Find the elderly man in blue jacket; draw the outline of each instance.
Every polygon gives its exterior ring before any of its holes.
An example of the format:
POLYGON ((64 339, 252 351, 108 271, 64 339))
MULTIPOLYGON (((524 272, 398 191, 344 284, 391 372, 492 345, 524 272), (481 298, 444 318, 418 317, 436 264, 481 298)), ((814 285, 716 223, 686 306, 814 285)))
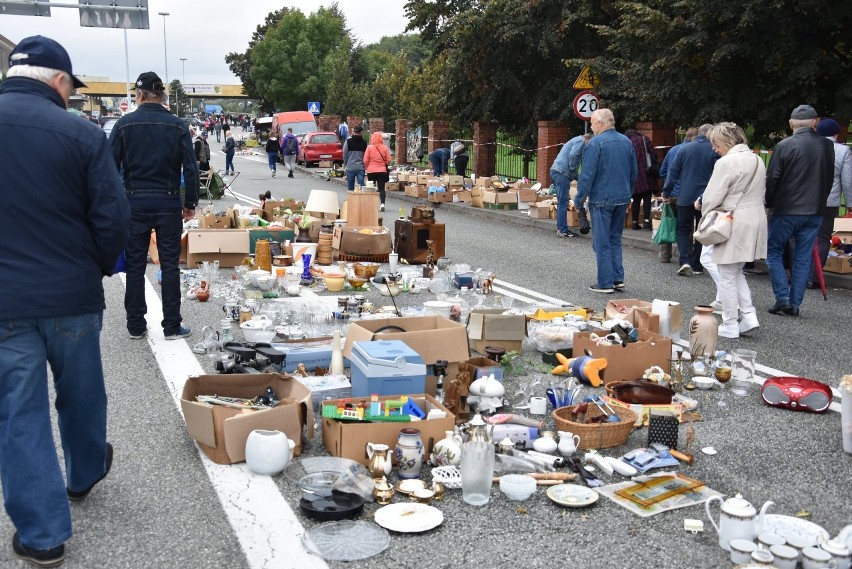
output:
POLYGON ((23 38, 11 53, 8 77, 0 86, 0 151, 5 165, 0 191, 4 198, 4 221, 0 226, 0 474, 3 484, 5 509, 16 529, 12 539, 13 551, 20 558, 44 567, 60 565, 64 559, 64 542, 73 535, 69 500, 82 500, 111 469, 112 448, 106 440, 107 402, 99 340, 105 303, 102 278, 111 275, 127 238, 129 208, 102 129, 65 111, 73 89, 85 85, 73 75, 70 57, 60 44, 41 35, 23 38), (52 372, 59 431, 65 461, 65 477, 58 461, 51 422, 46 359, 52 372), (43 278, 48 266, 53 278, 43 278))
POLYGON ((625 288, 622 258, 622 236, 628 203, 632 200, 632 190, 639 171, 632 143, 628 138, 615 130, 615 117, 610 109, 598 109, 591 115, 591 128, 595 135, 588 143, 583 155, 582 168, 578 183, 578 191, 574 198, 575 204, 582 204, 588 197, 593 229, 593 243, 597 264, 597 282, 589 287, 591 291, 606 294, 625 288))

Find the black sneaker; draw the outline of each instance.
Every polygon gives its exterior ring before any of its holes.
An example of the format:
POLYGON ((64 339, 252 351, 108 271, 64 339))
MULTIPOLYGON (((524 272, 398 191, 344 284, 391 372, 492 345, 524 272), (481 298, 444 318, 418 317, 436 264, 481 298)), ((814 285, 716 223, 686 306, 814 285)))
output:
POLYGON ((166 340, 175 340, 187 337, 192 334, 192 330, 189 328, 184 326, 180 326, 179 330, 175 333, 164 336, 166 340))
POLYGON ((783 313, 788 314, 788 311, 792 308, 789 301, 776 301, 776 303, 770 307, 769 306, 768 312, 771 314, 776 314, 783 313))
POLYGON ((129 331, 129 336, 130 338, 135 340, 144 338, 147 336, 148 332, 147 328, 142 331, 138 333, 130 332, 129 331))
POLYGON ((587 235, 590 231, 591 227, 588 225, 584 225, 580 227, 580 233, 583 235, 587 235))
POLYGON ((624 282, 620 282, 616 281, 618 282, 614 282, 614 289, 620 291, 626 289, 625 284, 624 282))
POLYGON ((48 549, 35 549, 27 547, 20 543, 18 532, 15 532, 13 536, 13 549, 16 556, 22 560, 29 561, 40 567, 55 567, 61 565, 64 561, 64 544, 48 549))
POLYGON ((291 170, 288 175, 288 178, 294 178, 294 175, 292 170, 291 170))
POLYGON ((594 284, 589 287, 590 291, 603 294, 612 294, 616 291, 614 288, 610 288, 600 287, 594 284))
POLYGON ((573 231, 567 230, 563 232, 561 231, 557 231, 557 237, 561 238, 568 237, 574 237, 577 235, 572 232, 573 231))
POLYGON ((632 227, 633 230, 640 230, 641 228, 640 224, 637 222, 633 222, 632 227))
POLYGON ((106 468, 104 474, 94 482, 87 488, 81 491, 73 491, 67 488, 66 491, 69 500, 74 502, 82 500, 90 493, 94 486, 106 477, 110 472, 113 460, 113 448, 110 443, 106 443, 105 464, 106 468))

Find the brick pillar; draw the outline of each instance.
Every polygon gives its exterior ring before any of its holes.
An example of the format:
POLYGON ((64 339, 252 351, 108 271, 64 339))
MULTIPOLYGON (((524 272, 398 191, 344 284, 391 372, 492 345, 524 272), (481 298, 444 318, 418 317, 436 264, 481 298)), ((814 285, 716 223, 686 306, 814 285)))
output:
POLYGON ((662 149, 657 149, 657 156, 661 164, 670 147, 676 145, 676 129, 660 122, 640 122, 635 124, 635 129, 641 134, 646 136, 651 140, 654 147, 666 147, 662 149))
POLYGON ((472 167, 472 171, 478 177, 486 177, 494 175, 496 168, 496 145, 497 123, 482 121, 475 121, 473 124, 473 157, 474 163, 472 167))
POLYGON ((569 130, 566 124, 553 121, 538 121, 538 145, 536 178, 537 182, 541 183, 543 187, 550 187, 551 181, 549 171, 561 148, 561 144, 565 143, 568 139, 569 130))
POLYGON ((450 122, 443 120, 428 121, 428 153, 431 154, 435 149, 442 148, 449 148, 451 142, 449 138, 450 122))
POLYGON ((413 130, 413 125, 412 121, 405 119, 396 119, 395 124, 395 157, 397 164, 408 164, 409 162, 407 156, 407 135, 410 130, 413 130))
POLYGON ((356 116, 348 116, 346 121, 349 128, 349 132, 352 133, 355 126, 362 124, 362 117, 356 116))
POLYGON ((322 114, 317 117, 317 126, 320 131, 333 132, 337 132, 337 127, 339 123, 340 117, 334 115, 322 114))
POLYGON ((384 132, 384 118, 368 118, 368 129, 370 133, 379 131, 384 132))

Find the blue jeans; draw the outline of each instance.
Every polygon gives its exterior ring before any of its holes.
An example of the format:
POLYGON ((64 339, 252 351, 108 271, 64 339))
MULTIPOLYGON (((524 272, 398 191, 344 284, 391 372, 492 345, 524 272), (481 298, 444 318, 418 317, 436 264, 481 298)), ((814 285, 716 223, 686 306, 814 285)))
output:
POLYGON ((624 272, 622 260, 622 235, 626 216, 627 204, 612 206, 590 206, 593 230, 593 248, 595 252, 597 267, 597 286, 601 288, 612 288, 615 282, 624 282, 624 272))
POLYGON ((700 219, 701 215, 700 211, 695 209, 693 203, 682 203, 678 202, 676 212, 677 217, 676 232, 676 238, 679 254, 679 265, 689 264, 693 271, 699 271, 703 270, 700 260, 702 247, 701 243, 694 241, 693 236, 697 223, 700 219))
POLYGON ((278 153, 269 152, 268 155, 268 161, 269 167, 273 172, 277 172, 277 165, 278 153))
POLYGON ((229 152, 226 152, 225 157, 225 168, 226 172, 234 171, 233 159, 235 154, 234 150, 229 152))
POLYGON ((126 258, 126 287, 124 303, 127 315, 127 328, 130 334, 135 335, 142 333, 146 328, 145 272, 147 267, 147 256, 152 229, 156 231, 157 246, 162 274, 161 292, 163 309, 163 319, 161 323, 165 335, 172 335, 178 333, 182 320, 180 312, 180 283, 179 260, 181 248, 181 237, 183 226, 181 208, 151 211, 141 211, 133 209, 131 213, 130 236, 125 250, 126 258))
POLYGON ((77 315, 19 319, 0 321, 0 464, 5 508, 20 536, 21 543, 31 548, 46 549, 60 545, 72 536, 72 526, 66 487, 79 492, 92 484, 105 473, 107 396, 105 391, 99 338, 102 325, 102 311, 77 315), (67 483, 63 480, 52 432, 46 361, 50 364, 53 375, 59 431, 63 450, 67 483))
POLYGON ((557 171, 551 169, 550 174, 551 178, 556 188, 557 205, 556 222, 557 232, 564 233, 568 232, 567 217, 569 198, 570 181, 568 177, 557 171))
POLYGON ((354 191, 354 187, 357 178, 358 185, 362 187, 364 186, 364 178, 365 172, 363 169, 358 171, 346 171, 347 181, 347 185, 348 191, 354 191))
POLYGON ((803 299, 811 267, 814 242, 823 219, 821 215, 772 215, 769 220, 766 263, 768 267, 774 294, 777 302, 789 302, 792 307, 799 307, 803 299), (789 284, 783 262, 783 252, 790 238, 795 240, 791 265, 791 277, 789 284))

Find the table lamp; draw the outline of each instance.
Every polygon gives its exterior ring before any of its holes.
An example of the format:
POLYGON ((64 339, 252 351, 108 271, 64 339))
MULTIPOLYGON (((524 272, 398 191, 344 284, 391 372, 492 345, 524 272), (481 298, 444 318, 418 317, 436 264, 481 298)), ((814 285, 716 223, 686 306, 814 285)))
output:
POLYGON ((339 214, 339 207, 337 195, 335 191, 323 190, 318 190, 314 189, 310 193, 304 210, 309 213, 319 213, 322 218, 325 214, 333 214, 335 219, 339 214))

